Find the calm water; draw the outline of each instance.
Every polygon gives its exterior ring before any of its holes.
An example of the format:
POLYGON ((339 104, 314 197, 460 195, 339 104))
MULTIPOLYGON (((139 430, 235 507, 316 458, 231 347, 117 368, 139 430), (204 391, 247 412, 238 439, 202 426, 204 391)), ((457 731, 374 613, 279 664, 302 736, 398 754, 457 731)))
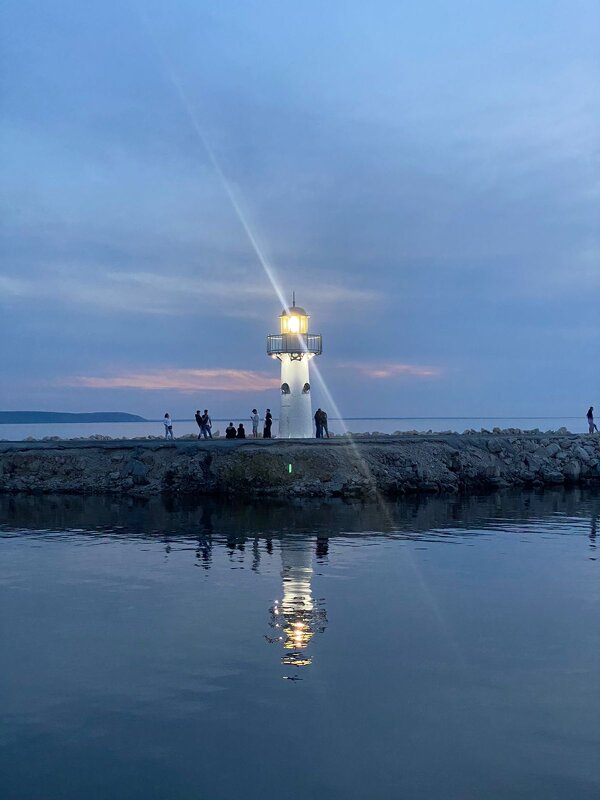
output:
MULTIPOLYGON (((462 432, 468 429, 517 428, 525 430, 538 428, 542 431, 558 429, 563 426, 573 433, 583 433, 588 431, 586 419, 582 417, 451 417, 420 418, 408 417, 382 418, 351 418, 344 421, 329 418, 330 433, 340 434, 347 430, 357 433, 368 432, 392 433, 396 431, 431 431, 435 432, 450 431, 462 432)), ((19 441, 32 437, 41 439, 46 436, 58 436, 62 438, 87 437, 97 434, 118 438, 128 438, 164 435, 164 428, 161 420, 135 423, 87 423, 16 425, 0 424, 0 440, 19 441)), ((199 433, 194 419, 174 422, 175 437, 199 433)), ((223 435, 229 420, 221 420, 213 417, 213 428, 223 435)), ((236 425, 241 421, 248 422, 246 418, 232 418, 236 425)), ((277 420, 273 429, 277 432, 277 420)))
POLYGON ((532 798, 597 799, 600 795, 600 570, 597 545, 600 494, 575 490, 462 499, 424 499, 379 506, 334 501, 265 506, 143 504, 99 498, 0 498, 0 796, 5 800, 92 800, 321 798, 328 800, 532 798))

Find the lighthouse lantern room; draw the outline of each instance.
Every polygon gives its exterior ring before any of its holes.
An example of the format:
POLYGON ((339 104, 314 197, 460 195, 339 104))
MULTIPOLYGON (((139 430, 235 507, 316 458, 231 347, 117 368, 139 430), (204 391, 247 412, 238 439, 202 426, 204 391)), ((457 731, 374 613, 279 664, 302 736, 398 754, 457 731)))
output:
POLYGON ((309 438, 313 436, 312 418, 311 389, 309 375, 309 360, 322 353, 322 338, 320 334, 309 334, 308 329, 309 316, 304 309, 296 305, 294 294, 292 306, 283 310, 280 316, 280 333, 267 336, 267 353, 281 362, 281 403, 279 419, 279 438, 309 438))

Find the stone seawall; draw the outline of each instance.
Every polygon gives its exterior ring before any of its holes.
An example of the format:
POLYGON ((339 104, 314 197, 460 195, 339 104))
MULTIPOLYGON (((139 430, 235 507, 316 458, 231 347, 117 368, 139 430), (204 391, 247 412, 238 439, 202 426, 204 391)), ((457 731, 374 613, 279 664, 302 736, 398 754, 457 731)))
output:
POLYGON ((0 442, 0 493, 111 493, 144 497, 164 493, 203 495, 280 496, 372 496, 379 492, 387 497, 418 492, 450 493, 486 490, 502 487, 600 483, 600 437, 567 434, 503 435, 477 435, 409 436, 361 439, 244 441, 155 442, 129 440, 104 442, 0 442))

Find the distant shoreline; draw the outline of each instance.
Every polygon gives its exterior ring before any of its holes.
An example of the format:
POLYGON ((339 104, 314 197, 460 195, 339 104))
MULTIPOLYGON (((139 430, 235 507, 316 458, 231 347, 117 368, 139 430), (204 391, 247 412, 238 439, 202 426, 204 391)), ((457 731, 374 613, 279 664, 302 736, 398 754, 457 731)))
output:
POLYGON ((106 423, 129 422, 149 422, 144 418, 138 415, 122 412, 51 412, 29 411, 0 411, 0 424, 9 424, 14 425, 25 424, 58 424, 81 423, 106 423))
MULTIPOLYGON (((117 422, 132 423, 157 423, 162 422, 162 418, 145 418, 139 415, 122 412, 40 412, 19 411, 13 412, 0 411, 0 424, 50 424, 93 423, 108 424, 117 422)), ((511 420, 573 420, 584 419, 583 415, 533 416, 525 415, 448 416, 355 416, 335 417, 330 415, 329 420, 333 422, 369 421, 429 421, 454 420, 458 421, 469 420, 487 421, 492 420, 502 421, 511 420)), ((245 419, 244 413, 225 417, 212 416, 213 422, 226 422, 232 419, 245 419)), ((173 417, 173 423, 188 422, 195 422, 194 417, 173 417)))

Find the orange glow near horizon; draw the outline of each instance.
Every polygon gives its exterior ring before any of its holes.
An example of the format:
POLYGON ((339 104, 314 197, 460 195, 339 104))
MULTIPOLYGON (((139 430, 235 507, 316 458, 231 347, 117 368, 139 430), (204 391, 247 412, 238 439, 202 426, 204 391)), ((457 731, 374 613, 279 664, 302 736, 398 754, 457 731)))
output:
POLYGON ((204 391, 244 392, 273 390, 279 388, 279 379, 262 372, 233 369, 168 369, 103 377, 91 376, 76 376, 68 385, 96 389, 170 390, 183 392, 204 391))

